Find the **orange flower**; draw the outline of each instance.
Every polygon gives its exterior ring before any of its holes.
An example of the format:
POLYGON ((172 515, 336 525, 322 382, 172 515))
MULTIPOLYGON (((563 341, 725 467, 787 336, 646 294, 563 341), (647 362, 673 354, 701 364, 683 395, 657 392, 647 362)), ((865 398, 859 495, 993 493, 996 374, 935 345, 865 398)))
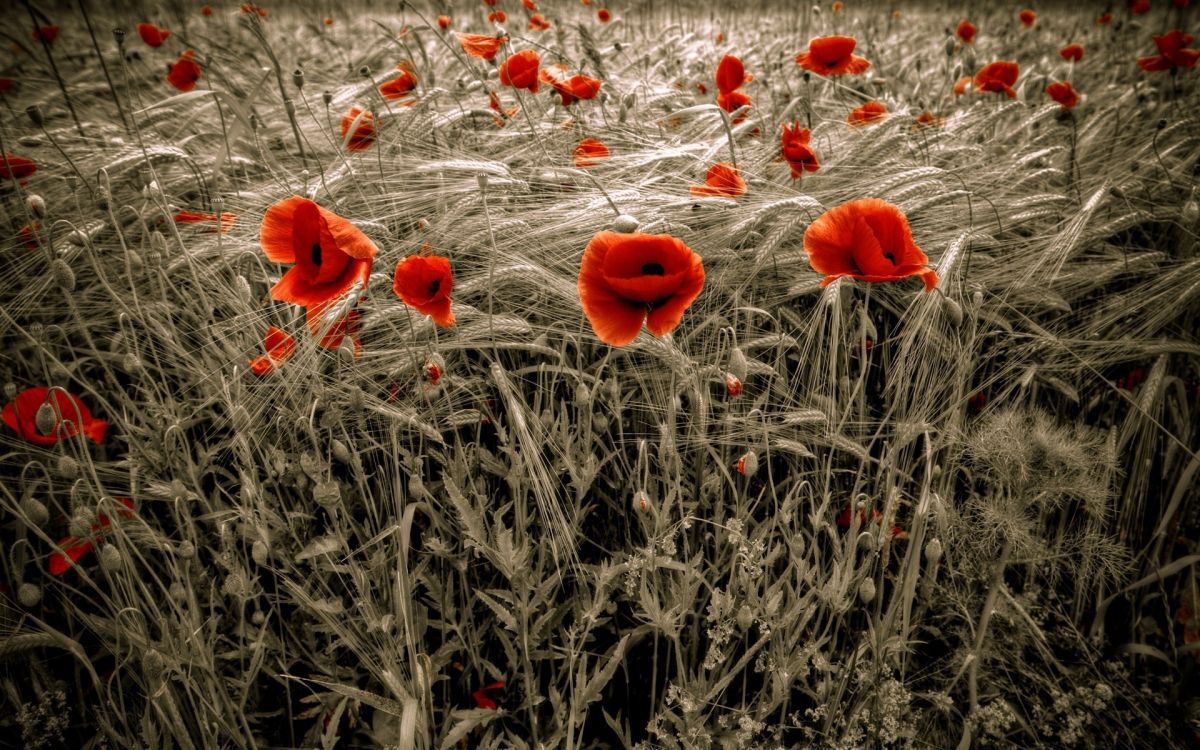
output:
POLYGON ((1029 9, 1024 9, 1019 14, 1019 19, 1022 25, 1027 28, 1035 26, 1037 14, 1033 11, 1029 9))
POLYGON ((852 110, 848 117, 848 123, 853 126, 858 126, 872 124, 880 122, 885 119, 887 112, 885 105, 877 101, 869 101, 852 110))
POLYGON ((155 48, 160 47, 171 34, 169 30, 159 28, 153 24, 147 23, 141 23, 136 26, 139 35, 144 42, 148 45, 155 48))
POLYGON ((597 17, 600 22, 604 23, 608 23, 611 19, 611 14, 609 10, 601 8, 603 9, 597 10, 597 17))
POLYGON ((581 141, 575 148, 573 152, 573 160, 576 167, 581 168, 591 167, 600 161, 610 157, 610 149, 599 140, 589 138, 581 141))
POLYGON ((525 8, 530 11, 537 11, 537 6, 534 0, 522 0, 522 3, 525 8))
POLYGON ((502 85, 510 86, 520 89, 527 89, 533 93, 538 92, 538 75, 540 63, 540 57, 536 51, 527 49, 518 52, 512 55, 499 65, 499 80, 502 85))
POLYGON ((0 178, 21 180, 31 175, 37 171, 37 165, 33 161, 26 158, 7 153, 4 153, 0 161, 0 178))
POLYGON ((679 325, 685 312, 702 290, 705 278, 702 259, 682 241, 672 236, 602 231, 594 236, 584 251, 578 283, 581 305, 598 338, 611 346, 623 346, 631 342, 641 330, 643 323, 654 336, 661 336, 671 332, 679 325))
POLYGON ((365 150, 373 144, 375 139, 374 115, 356 106, 350 109, 342 118, 340 126, 341 137, 349 151, 360 151, 365 150), (352 126, 354 127, 353 134, 349 133, 352 126))
POLYGON ((438 25, 441 29, 448 29, 452 25, 452 21, 451 17, 444 15, 439 15, 436 20, 438 25))
POLYGON ((295 354, 296 342, 294 338, 278 327, 271 325, 264 338, 264 348, 267 353, 249 360, 251 371, 257 376, 261 377, 275 370, 295 354))
MULTIPOLYGON (((717 103, 720 108, 731 113, 736 112, 740 107, 752 104, 752 97, 740 90, 736 90, 728 93, 719 93, 717 97, 717 103)), ((734 124, 740 123, 746 119, 746 115, 744 114, 734 119, 734 124)))
MULTIPOLYGON (((503 11, 495 11, 488 14, 488 21, 501 24, 505 23, 507 19, 507 14, 503 11)), ((495 53, 494 51, 491 56, 494 57, 495 53)), ((492 59, 491 57, 483 59, 492 59)))
POLYGON ((323 22, 325 26, 332 26, 335 20, 331 17, 327 17, 323 19, 323 22))
POLYGON ((719 93, 728 94, 738 89, 746 83, 752 80, 752 76, 748 76, 745 72, 742 61, 737 57, 731 54, 727 54, 721 60, 718 65, 715 78, 719 93))
POLYGON ((507 42, 507 37, 462 33, 458 33, 458 37, 463 49, 468 55, 485 60, 493 60, 502 45, 507 42))
POLYGON ((377 249, 374 243, 349 221, 301 196, 293 196, 275 203, 264 214, 260 235, 260 243, 268 259, 279 264, 294 264, 270 291, 274 300, 305 306, 312 306, 339 299, 356 285, 365 290, 377 249))
POLYGON ((978 92, 1003 92, 1010 98, 1016 97, 1013 87, 1017 80, 1019 73, 1019 67, 1017 63, 1012 61, 996 61, 986 65, 976 73, 972 82, 974 90, 978 92))
POLYGON ((455 317, 451 307, 450 293, 453 287, 453 277, 449 258, 437 256, 407 256, 400 261, 396 268, 393 288, 395 293, 404 303, 425 315, 429 315, 438 326, 449 327, 454 325, 455 317))
POLYGON ((963 42, 968 44, 972 43, 977 31, 977 27, 968 20, 963 19, 958 25, 956 30, 956 34, 963 42))
POLYGON ((834 14, 837 14, 841 12, 843 8, 843 4, 840 0, 836 0, 831 4, 831 9, 834 14))
POLYGON ((353 348, 353 354, 356 359, 362 353, 361 332, 361 315, 358 310, 353 309, 334 319, 330 319, 327 314, 334 306, 334 303, 324 303, 307 308, 306 322, 311 334, 321 348, 337 350, 342 347, 346 337, 350 337, 353 348))
POLYGON ((1112 21, 1113 17, 1113 13, 1104 13, 1097 18, 1097 25, 1108 25, 1112 21))
POLYGON ((243 3, 240 7, 241 11, 246 14, 255 14, 263 18, 268 17, 268 11, 265 9, 251 3, 243 3))
POLYGON ((1150 72, 1163 71, 1175 68, 1192 68, 1196 66, 1197 60, 1200 56, 1200 50, 1187 48, 1195 39, 1191 34, 1186 34, 1179 29, 1173 29, 1164 35, 1152 37, 1160 53, 1156 56, 1137 58, 1137 64, 1144 70, 1150 72))
POLYGON ((1065 46, 1059 51, 1060 56, 1065 60, 1069 61, 1078 62, 1082 60, 1084 55, 1084 49, 1082 45, 1077 43, 1073 43, 1065 46))
POLYGON ((33 387, 16 394, 12 402, 3 406, 2 420, 22 438, 37 445, 45 447, 51 446, 64 438, 82 434, 97 444, 102 443, 108 427, 107 421, 95 419, 86 405, 76 396, 59 389, 51 390, 45 387, 33 387))
POLYGON ((819 162, 815 153, 809 145, 810 133, 809 129, 800 129, 798 120, 792 124, 791 129, 785 122, 782 127, 781 148, 783 158, 788 162, 793 180, 799 178, 804 171, 813 172, 819 170, 819 162))
POLYGON ((853 54, 857 42, 855 38, 847 36, 830 36, 812 39, 807 51, 798 54, 795 59, 797 64, 809 71, 824 75, 857 74, 865 72, 871 65, 868 60, 853 54))
POLYGON ((699 186, 694 186, 690 188, 691 195, 736 198, 746 193, 746 183, 739 173, 738 169, 728 163, 716 163, 707 170, 705 185, 699 186))
MULTIPOLYGON (((235 214, 228 212, 221 212, 219 220, 216 213, 197 212, 185 210, 175 214, 173 218, 177 224, 195 224, 209 222, 219 225, 220 233, 227 233, 231 230, 236 218, 235 214)), ((206 231, 216 232, 217 226, 206 231)))
POLYGON ((916 121, 919 125, 926 126, 937 126, 941 124, 943 118, 938 117, 927 111, 916 117, 916 121))
POLYGON ((827 211, 809 226, 804 237, 805 248, 813 269, 826 275, 820 286, 826 286, 844 275, 870 282, 891 282, 914 275, 922 277, 927 293, 938 283, 937 273, 928 267, 928 258, 913 240, 907 219, 897 206, 875 198, 869 198, 849 202, 827 211))
POLYGON ((544 31, 550 29, 551 25, 542 14, 538 13, 530 17, 527 30, 532 31, 544 31))
POLYGON ((1071 83, 1066 81, 1061 81, 1052 83, 1046 87, 1046 93, 1055 101, 1067 109, 1073 108, 1079 101, 1079 95, 1073 88, 1071 83))
POLYGON ((406 69, 401 71, 400 75, 381 84, 378 88, 379 92, 385 100, 394 101, 405 97, 409 95, 417 85, 417 80, 412 71, 406 69))
POLYGON ((34 41, 43 41, 47 44, 52 44, 60 33, 60 27, 56 25, 48 25, 36 28, 31 34, 34 41))
MULTIPOLYGON (((69 570, 72 564, 76 563, 88 554, 99 544, 111 525, 111 521, 108 516, 101 514, 98 519, 99 523, 91 526, 91 536, 85 540, 74 536, 64 537, 57 542, 57 547, 62 551, 56 551, 52 553, 48 561, 47 568, 49 573, 54 576, 59 576, 69 570)), ((127 509, 119 511, 119 515, 123 518, 129 519, 133 517, 134 502, 126 497, 116 497, 115 500, 127 509)))
POLYGON ((971 86, 973 81, 973 76, 964 76, 957 80, 953 88, 953 93, 957 96, 963 96, 971 86))
POLYGON ((188 92, 193 90, 201 76, 201 68, 194 60, 194 51, 186 50, 175 63, 171 65, 166 80, 174 87, 182 92, 188 92))
POLYGON ((568 106, 578 99, 587 100, 593 99, 597 94, 602 84, 600 80, 581 75, 576 75, 568 78, 565 64, 555 64, 542 69, 539 76, 540 80, 550 85, 560 94, 563 106, 568 106))

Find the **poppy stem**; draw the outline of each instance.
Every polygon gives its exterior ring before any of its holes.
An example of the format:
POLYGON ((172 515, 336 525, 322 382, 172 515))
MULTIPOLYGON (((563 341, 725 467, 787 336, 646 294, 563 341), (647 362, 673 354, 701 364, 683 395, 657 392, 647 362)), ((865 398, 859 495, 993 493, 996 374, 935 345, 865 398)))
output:
POLYGON ((493 361, 498 362, 499 358, 494 331, 494 302, 495 290, 493 281, 498 250, 491 220, 487 197, 487 180, 485 175, 480 177, 478 181, 488 234, 490 249, 488 276, 488 317, 489 337, 493 346, 493 361))
POLYGON ((731 164, 735 170, 738 168, 732 131, 729 114, 724 109, 720 109, 721 119, 727 136, 730 153, 731 164))
POLYGON ((78 0, 79 9, 84 19, 103 73, 123 124, 127 132, 130 128, 128 120, 122 104, 113 84, 113 82, 97 40, 84 0, 78 0))
MULTIPOLYGON (((58 69, 50 48, 49 43, 39 31, 36 35, 45 53, 53 75, 63 95, 67 107, 81 138, 87 137, 67 91, 66 85, 58 69)), ((35 30, 39 27, 38 21, 30 4, 29 0, 22 0, 35 30)))

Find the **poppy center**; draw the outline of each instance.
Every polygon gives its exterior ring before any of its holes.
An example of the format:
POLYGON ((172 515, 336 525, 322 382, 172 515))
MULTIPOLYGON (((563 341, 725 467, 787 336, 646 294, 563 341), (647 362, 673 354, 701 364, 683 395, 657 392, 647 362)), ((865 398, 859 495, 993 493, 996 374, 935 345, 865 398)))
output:
POLYGON ((440 289, 441 279, 434 279, 429 283, 428 288, 430 297, 437 295, 440 289))
POLYGON ((886 250, 881 253, 893 266, 896 266, 897 264, 894 253, 886 250))
POLYGON ((320 267, 322 260, 322 249, 320 243, 314 243, 311 248, 311 256, 312 262, 315 266, 320 267))
POLYGON ((663 266, 656 262, 644 263, 641 269, 642 275, 665 276, 665 270, 663 266))

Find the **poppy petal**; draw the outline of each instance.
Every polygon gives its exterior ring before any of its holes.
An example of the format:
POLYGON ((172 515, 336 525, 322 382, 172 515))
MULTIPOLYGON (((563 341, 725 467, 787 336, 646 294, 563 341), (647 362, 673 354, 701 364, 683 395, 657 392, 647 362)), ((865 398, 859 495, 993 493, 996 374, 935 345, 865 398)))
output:
POLYGON ((296 258, 293 243, 293 217, 296 207, 310 201, 306 198, 299 196, 291 196, 280 201, 269 207, 263 217, 260 234, 260 243, 268 259, 277 263, 296 263, 296 258))

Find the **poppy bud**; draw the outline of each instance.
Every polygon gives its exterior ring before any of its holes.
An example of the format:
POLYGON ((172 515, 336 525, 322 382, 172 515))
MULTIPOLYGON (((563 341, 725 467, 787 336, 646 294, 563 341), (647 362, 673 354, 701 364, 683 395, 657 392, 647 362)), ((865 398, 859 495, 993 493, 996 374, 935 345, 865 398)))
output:
POLYGON ((27 497, 21 501, 21 510, 25 518, 28 525, 35 527, 42 527, 49 521, 49 513, 44 503, 32 497, 27 497))
POLYGON ((821 14, 821 9, 818 5, 814 5, 812 8, 812 12, 814 16, 818 16, 818 18, 821 14))
POLYGON ((289 117, 294 116, 296 111, 294 101, 289 98, 284 101, 285 112, 289 117))
POLYGON ((294 85, 298 90, 302 89, 304 82, 304 73, 302 69, 298 68, 292 72, 292 81, 294 85))
POLYGON ((612 225, 613 231, 621 233, 632 233, 636 231, 640 225, 639 220, 634 216, 627 214, 620 214, 614 220, 612 225))
POLYGON ((966 69, 974 70, 977 66, 977 61, 976 54, 973 47, 967 47, 962 56, 966 69))
POLYGON ((185 540, 176 548, 176 555, 182 559, 191 559, 195 554, 195 544, 189 540, 185 540))
POLYGON ((748 630, 753 623, 754 617, 753 611, 748 604, 743 604, 739 609, 736 616, 737 624, 742 631, 748 630))
POLYGON ((163 654, 159 651, 155 649, 149 649, 142 655, 142 666, 144 675, 151 680, 160 679, 167 670, 167 663, 163 654))
POLYGON ((737 471, 744 476, 752 476, 757 473, 758 465, 758 460, 755 451, 750 450, 746 452, 743 456, 739 458, 736 467, 737 471))
POLYGON ((232 423, 235 430, 240 431, 247 431, 252 428, 253 422, 248 412, 245 407, 239 404, 232 409, 230 417, 232 423))
POLYGON ((165 254, 167 247, 165 236, 159 230, 154 230, 150 235, 150 242, 152 250, 160 254, 165 254))
POLYGON ((39 106, 35 104, 27 106, 26 113, 29 118, 36 127, 42 127, 44 122, 43 114, 39 106))
POLYGON ((441 379, 444 374, 446 365, 444 360, 440 354, 434 353, 428 357, 424 365, 424 375, 431 385, 439 385, 441 379))
POLYGON ((862 580, 858 588, 858 597, 863 604, 868 604, 875 598, 876 592, 876 585, 873 577, 867 577, 862 580))
POLYGON ((1166 128, 1168 123, 1166 119, 1159 119, 1156 124, 1156 129, 1161 131, 1166 128))
POLYGON ((1200 204, 1194 197, 1186 202, 1183 207, 1181 213, 1181 218, 1186 226, 1196 223, 1197 219, 1200 219, 1200 204))
POLYGON ((949 57, 953 55, 957 45, 953 36, 947 38, 945 42, 944 47, 945 54, 949 57))
POLYGON ((592 395, 589 387, 585 383, 580 383, 575 390, 574 398, 574 402, 577 407, 586 407, 590 405, 592 395))
POLYGON ((103 211, 107 211, 111 203, 111 195, 108 189, 101 185, 96 191, 96 205, 99 210, 103 211))
POLYGON ((53 406, 47 401, 40 405, 35 415, 35 425, 40 435, 49 435, 53 433, 57 422, 57 417, 53 406))
POLYGON ((248 280, 243 276, 239 274, 234 279, 235 290, 239 299, 245 304, 250 304, 253 299, 252 291, 248 280))
POLYGON ((252 545, 251 552, 251 556, 255 563, 260 566, 264 566, 268 563, 270 555, 270 550, 268 545, 263 539, 256 539, 252 545))
POLYGON ((644 490, 639 490, 634 494, 633 501, 633 506, 635 511, 643 513, 647 512, 650 508, 650 501, 648 496, 644 490))
POLYGON ((931 565, 936 565, 942 556, 943 552, 942 544, 939 539, 935 537, 926 544, 924 551, 924 556, 927 563, 931 565))
POLYGON ((56 471, 59 476, 69 480, 73 480, 79 476, 80 470, 78 462, 72 456, 66 455, 59 456, 56 466, 56 471))
POLYGON ((365 78, 369 78, 371 75, 371 71, 370 66, 364 65, 359 68, 359 75, 365 78))
POLYGON ((101 566, 107 571, 112 572, 116 572, 120 570, 124 567, 124 556, 119 548, 111 544, 106 544, 100 550, 99 557, 101 566))
POLYGON ((343 464, 350 464, 353 459, 348 448, 345 443, 337 439, 333 439, 331 443, 331 453, 334 459, 343 464))
POLYGON ((740 379, 745 379, 748 374, 748 362, 743 351, 738 347, 734 347, 731 352, 728 367, 729 373, 740 379))
POLYGON ((15 397, 18 391, 15 383, 9 381, 4 384, 4 393, 7 401, 12 401, 15 397))
POLYGON ((35 218, 44 218, 46 211, 46 206, 44 198, 36 194, 30 194, 27 199, 27 205, 30 212, 35 218))
POLYGON ((725 376, 725 385, 729 398, 737 398, 742 392, 743 388, 743 384, 741 379, 731 373, 727 372, 725 376))
POLYGON ((180 581, 173 581, 168 588, 168 593, 171 599, 177 602, 186 602, 188 598, 187 588, 180 581))
POLYGON ((38 605, 42 598, 42 592, 41 588, 34 584, 26 582, 21 584, 18 588, 18 600, 23 607, 32 608, 38 605))
POLYGON ((961 325, 963 320, 963 314, 962 309, 958 302, 948 296, 942 295, 942 309, 947 318, 957 327, 961 325))

